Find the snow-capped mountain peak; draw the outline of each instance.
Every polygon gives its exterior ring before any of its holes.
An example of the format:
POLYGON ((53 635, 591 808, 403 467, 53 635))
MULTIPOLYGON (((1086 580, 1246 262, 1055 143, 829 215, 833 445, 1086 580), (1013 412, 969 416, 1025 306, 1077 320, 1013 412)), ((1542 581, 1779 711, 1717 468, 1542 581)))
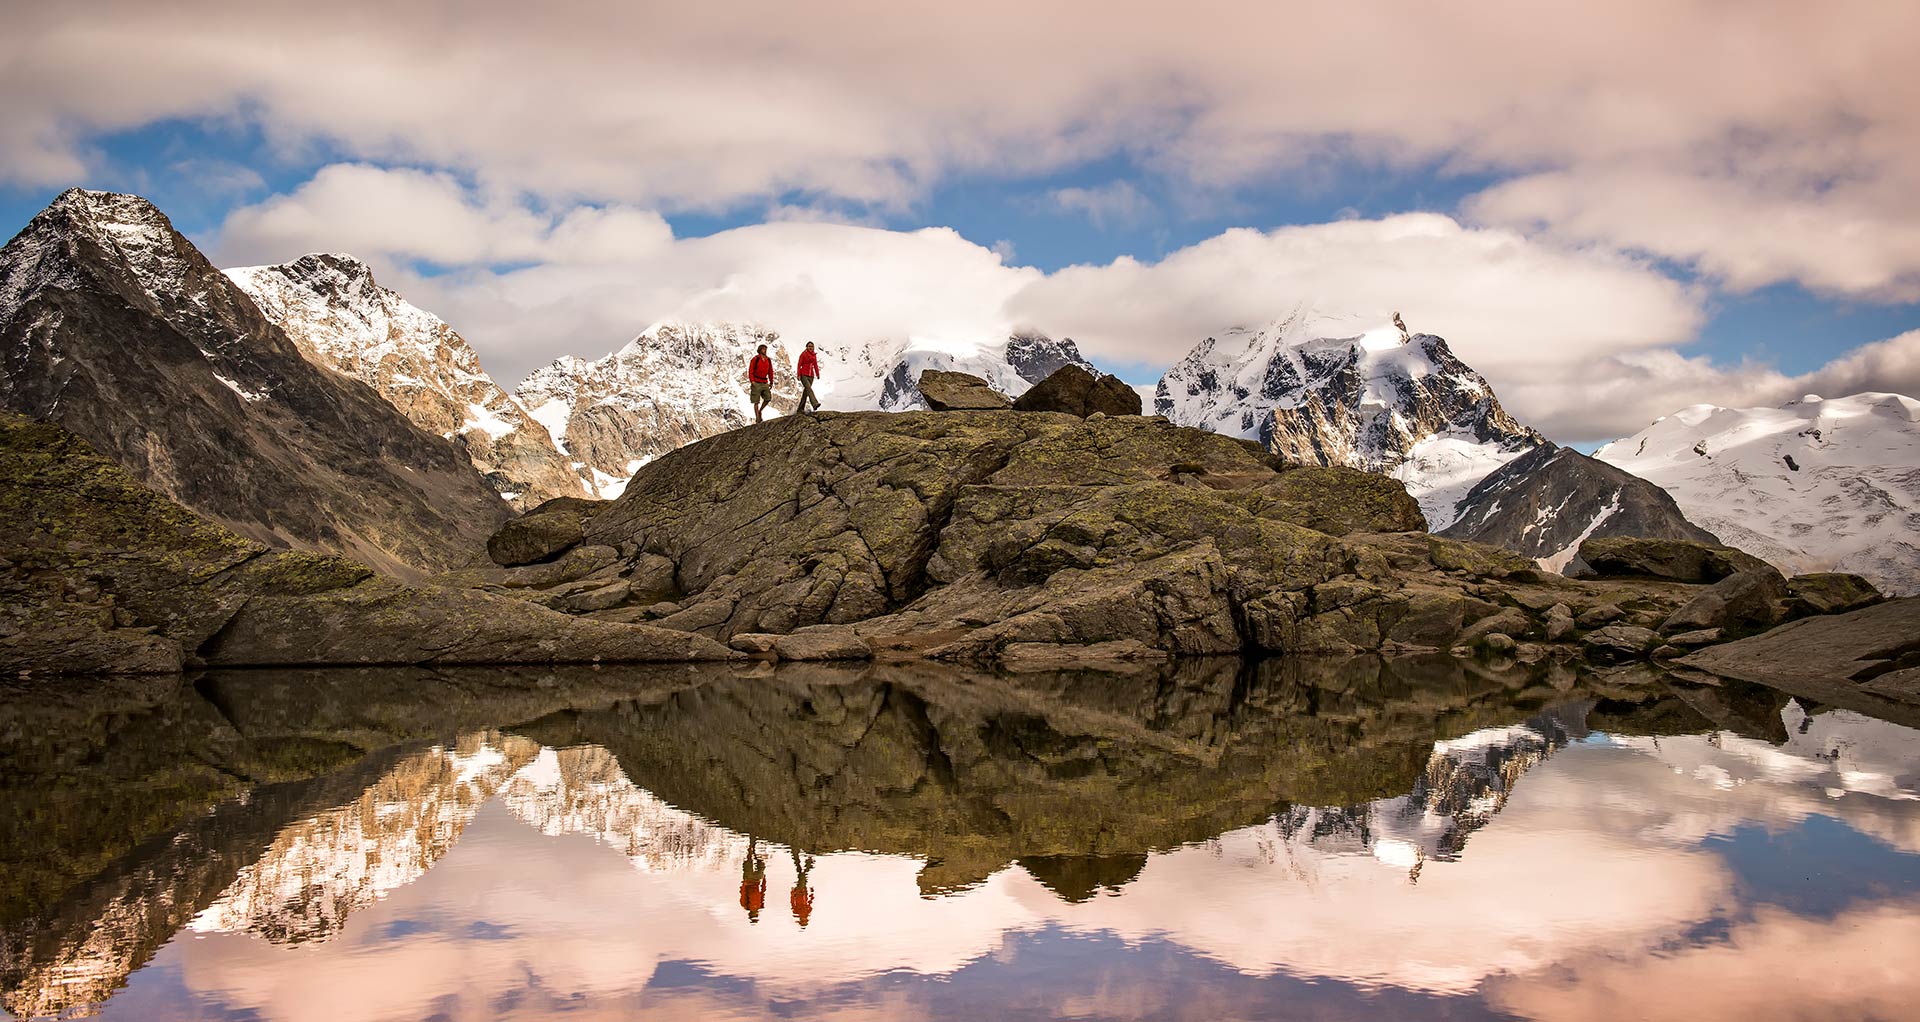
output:
POLYGON ((1261 328, 1237 328, 1203 340, 1164 376, 1155 392, 1154 409, 1178 423, 1257 440, 1277 454, 1302 463, 1347 466, 1394 475, 1406 484, 1437 531, 1457 518, 1456 503, 1482 479, 1502 465, 1545 442, 1537 432, 1516 422, 1501 406, 1487 380, 1455 356, 1442 338, 1427 333, 1404 336, 1395 326, 1298 310, 1261 328))
POLYGON ((1690 406, 1657 420, 1639 433, 1602 447, 1594 456, 1660 485, 1670 492, 1689 517, 1733 545, 1763 557, 1787 572, 1833 570, 1857 572, 1892 592, 1920 591, 1920 400, 1890 393, 1865 393, 1830 399, 1811 394, 1774 408, 1727 408, 1706 404, 1690 406))
POLYGON ((597 491, 569 466, 545 426, 496 384, 482 368, 477 353, 450 325, 378 283, 368 265, 347 254, 308 254, 285 264, 228 269, 225 274, 251 297, 262 313, 284 330, 308 361, 370 385, 422 429, 462 444, 475 465, 502 496, 525 507, 559 495, 592 495, 597 491))

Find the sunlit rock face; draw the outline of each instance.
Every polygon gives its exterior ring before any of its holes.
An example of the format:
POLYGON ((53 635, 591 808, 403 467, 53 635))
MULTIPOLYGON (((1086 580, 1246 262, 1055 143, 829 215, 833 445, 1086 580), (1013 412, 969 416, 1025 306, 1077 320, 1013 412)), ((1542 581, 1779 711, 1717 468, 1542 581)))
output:
POLYGON ((318 365, 370 385, 423 430, 456 441, 499 494, 520 508, 532 507, 555 496, 594 496, 594 487, 576 471, 546 429, 484 371, 474 350, 451 326, 376 281, 370 268, 348 254, 311 254, 284 264, 229 269, 224 271, 297 346, 304 357, 318 365))

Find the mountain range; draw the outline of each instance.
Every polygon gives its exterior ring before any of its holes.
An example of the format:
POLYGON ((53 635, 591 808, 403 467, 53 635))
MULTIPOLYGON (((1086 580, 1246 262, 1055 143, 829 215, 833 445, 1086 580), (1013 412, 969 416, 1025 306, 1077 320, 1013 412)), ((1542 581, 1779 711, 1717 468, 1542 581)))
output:
POLYGON ((151 204, 135 196, 75 189, 61 195, 0 250, 0 407, 58 423, 111 456, 143 483, 250 538, 271 544, 344 553, 402 577, 464 565, 511 512, 458 446, 418 426, 371 386, 321 367, 233 281, 218 270, 151 204))
MULTIPOLYGON (((166 494, 261 541, 343 552, 400 574, 455 567, 508 514, 559 496, 618 497, 639 467, 677 447, 751 422, 745 362, 764 343, 779 369, 772 414, 791 413, 798 397, 791 369, 802 342, 761 324, 659 322, 599 360, 563 356, 507 390, 486 374, 474 349, 448 324, 377 282, 367 265, 346 254, 311 254, 281 265, 216 270, 154 207, 135 196, 73 190, 61 196, 0 251, 0 340, 6 355, 0 406, 70 427, 166 494)), ((1264 326, 1232 329, 1199 341, 1152 388, 1153 411, 1174 422, 1245 438, 1290 461, 1382 472, 1404 483, 1435 533, 1504 546, 1561 571, 1585 538, 1631 535, 1732 542, 1791 570, 1850 569, 1900 591, 1920 590, 1915 401, 1889 394, 1794 402, 1782 409, 1688 408, 1590 457, 1551 442, 1503 408, 1491 384, 1438 336, 1300 308, 1264 326)), ((927 368, 971 373, 1013 397, 1068 363, 1093 368, 1073 341, 1026 330, 983 342, 815 339, 824 375, 815 388, 828 409, 901 411, 925 407, 915 384, 927 368)))

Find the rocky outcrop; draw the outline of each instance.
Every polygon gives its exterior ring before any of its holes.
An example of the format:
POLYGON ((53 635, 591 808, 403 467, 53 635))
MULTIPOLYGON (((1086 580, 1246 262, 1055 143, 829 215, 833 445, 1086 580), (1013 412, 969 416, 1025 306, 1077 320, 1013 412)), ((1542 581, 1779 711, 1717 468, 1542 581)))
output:
POLYGON ((0 415, 0 590, 6 610, 0 621, 0 670, 92 673, 173 671, 198 663, 234 665, 519 663, 723 659, 733 654, 710 640, 678 631, 569 617, 518 599, 460 588, 406 586, 340 556, 272 550, 193 514, 141 485, 83 441, 57 426, 0 415))
POLYGON ((921 372, 916 385, 927 408, 932 411, 955 411, 1005 409, 1010 406, 1009 398, 991 389, 983 378, 965 373, 930 369, 921 372))
POLYGON ((1604 578, 1652 578, 1691 583, 1714 583, 1742 571, 1771 571, 1767 563, 1745 552, 1728 547, 1685 540, 1619 536, 1590 539, 1580 545, 1578 555, 1588 575, 1604 578))
POLYGON ((247 292, 264 315, 284 331, 309 361, 370 385, 424 431, 458 442, 491 486, 516 507, 527 508, 553 497, 595 492, 571 466, 546 429, 492 380, 467 342, 446 323, 376 282, 370 268, 350 255, 310 254, 288 263, 226 270, 226 275, 247 292))
POLYGON ((528 565, 551 559, 578 545, 584 537, 584 522, 607 503, 579 498, 563 497, 547 501, 518 518, 508 522, 487 541, 488 555, 495 564, 505 567, 528 565))
POLYGON ((464 565, 510 512, 455 443, 422 430, 372 389, 310 363, 282 329, 263 316, 251 298, 210 264, 153 206, 134 196, 74 190, 60 196, 0 251, 0 408, 59 423, 113 458, 141 482, 255 541, 347 555, 403 577, 464 565))
POLYGON ((1142 406, 1139 392, 1116 377, 1070 364, 1054 372, 1014 401, 1013 408, 1023 411, 1060 412, 1086 417, 1094 414, 1117 415, 1140 415, 1142 406))
POLYGON ((1920 597, 1892 600, 1842 614, 1793 621, 1756 636, 1707 648, 1680 661, 1682 665, 1725 677, 1760 684, 1831 705, 1850 708, 1912 727, 1920 727, 1920 597))
POLYGON ((1688 521, 1666 491, 1621 469, 1560 446, 1544 442, 1493 471, 1461 498, 1453 509, 1453 522, 1442 533, 1454 538, 1497 545, 1540 561, 1548 570, 1561 571, 1573 560, 1581 543, 1590 539, 1618 536, 1684 540, 1718 546, 1718 538, 1688 521))
MULTIPOLYGON (((470 585, 603 620, 651 620, 765 656, 813 657, 815 644, 884 659, 921 657, 1038 666, 1081 658, 1117 662, 1177 654, 1478 648, 1528 657, 1606 647, 1605 656, 1646 655, 1656 643, 1586 643, 1584 635, 1614 625, 1653 632, 1702 592, 1699 585, 1641 570, 1626 578, 1580 582, 1542 571, 1533 561, 1499 548, 1427 535, 1419 507, 1395 480, 1350 469, 1290 465, 1247 442, 1144 418, 1003 411, 825 414, 744 428, 674 452, 638 472, 624 497, 586 521, 579 544, 547 563, 446 576, 446 585, 470 585), (658 581, 646 591, 614 583, 643 577, 658 581)), ((1737 551, 1695 552, 1694 579, 1709 559, 1734 561, 1737 551)))

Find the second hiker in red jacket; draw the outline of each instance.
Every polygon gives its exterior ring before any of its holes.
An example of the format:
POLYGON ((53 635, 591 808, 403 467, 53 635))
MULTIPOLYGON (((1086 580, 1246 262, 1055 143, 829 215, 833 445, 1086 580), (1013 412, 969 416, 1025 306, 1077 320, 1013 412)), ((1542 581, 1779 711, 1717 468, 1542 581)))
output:
POLYGON ((801 391, 798 410, 803 412, 808 410, 809 401, 816 412, 820 407, 820 401, 814 393, 812 387, 819 374, 818 362, 813 341, 808 341, 798 360, 796 375, 800 383, 801 391))
POLYGON ((767 405, 771 402, 774 366, 766 345, 760 344, 756 354, 751 358, 749 367, 750 395, 756 423, 763 421, 763 412, 767 405))

